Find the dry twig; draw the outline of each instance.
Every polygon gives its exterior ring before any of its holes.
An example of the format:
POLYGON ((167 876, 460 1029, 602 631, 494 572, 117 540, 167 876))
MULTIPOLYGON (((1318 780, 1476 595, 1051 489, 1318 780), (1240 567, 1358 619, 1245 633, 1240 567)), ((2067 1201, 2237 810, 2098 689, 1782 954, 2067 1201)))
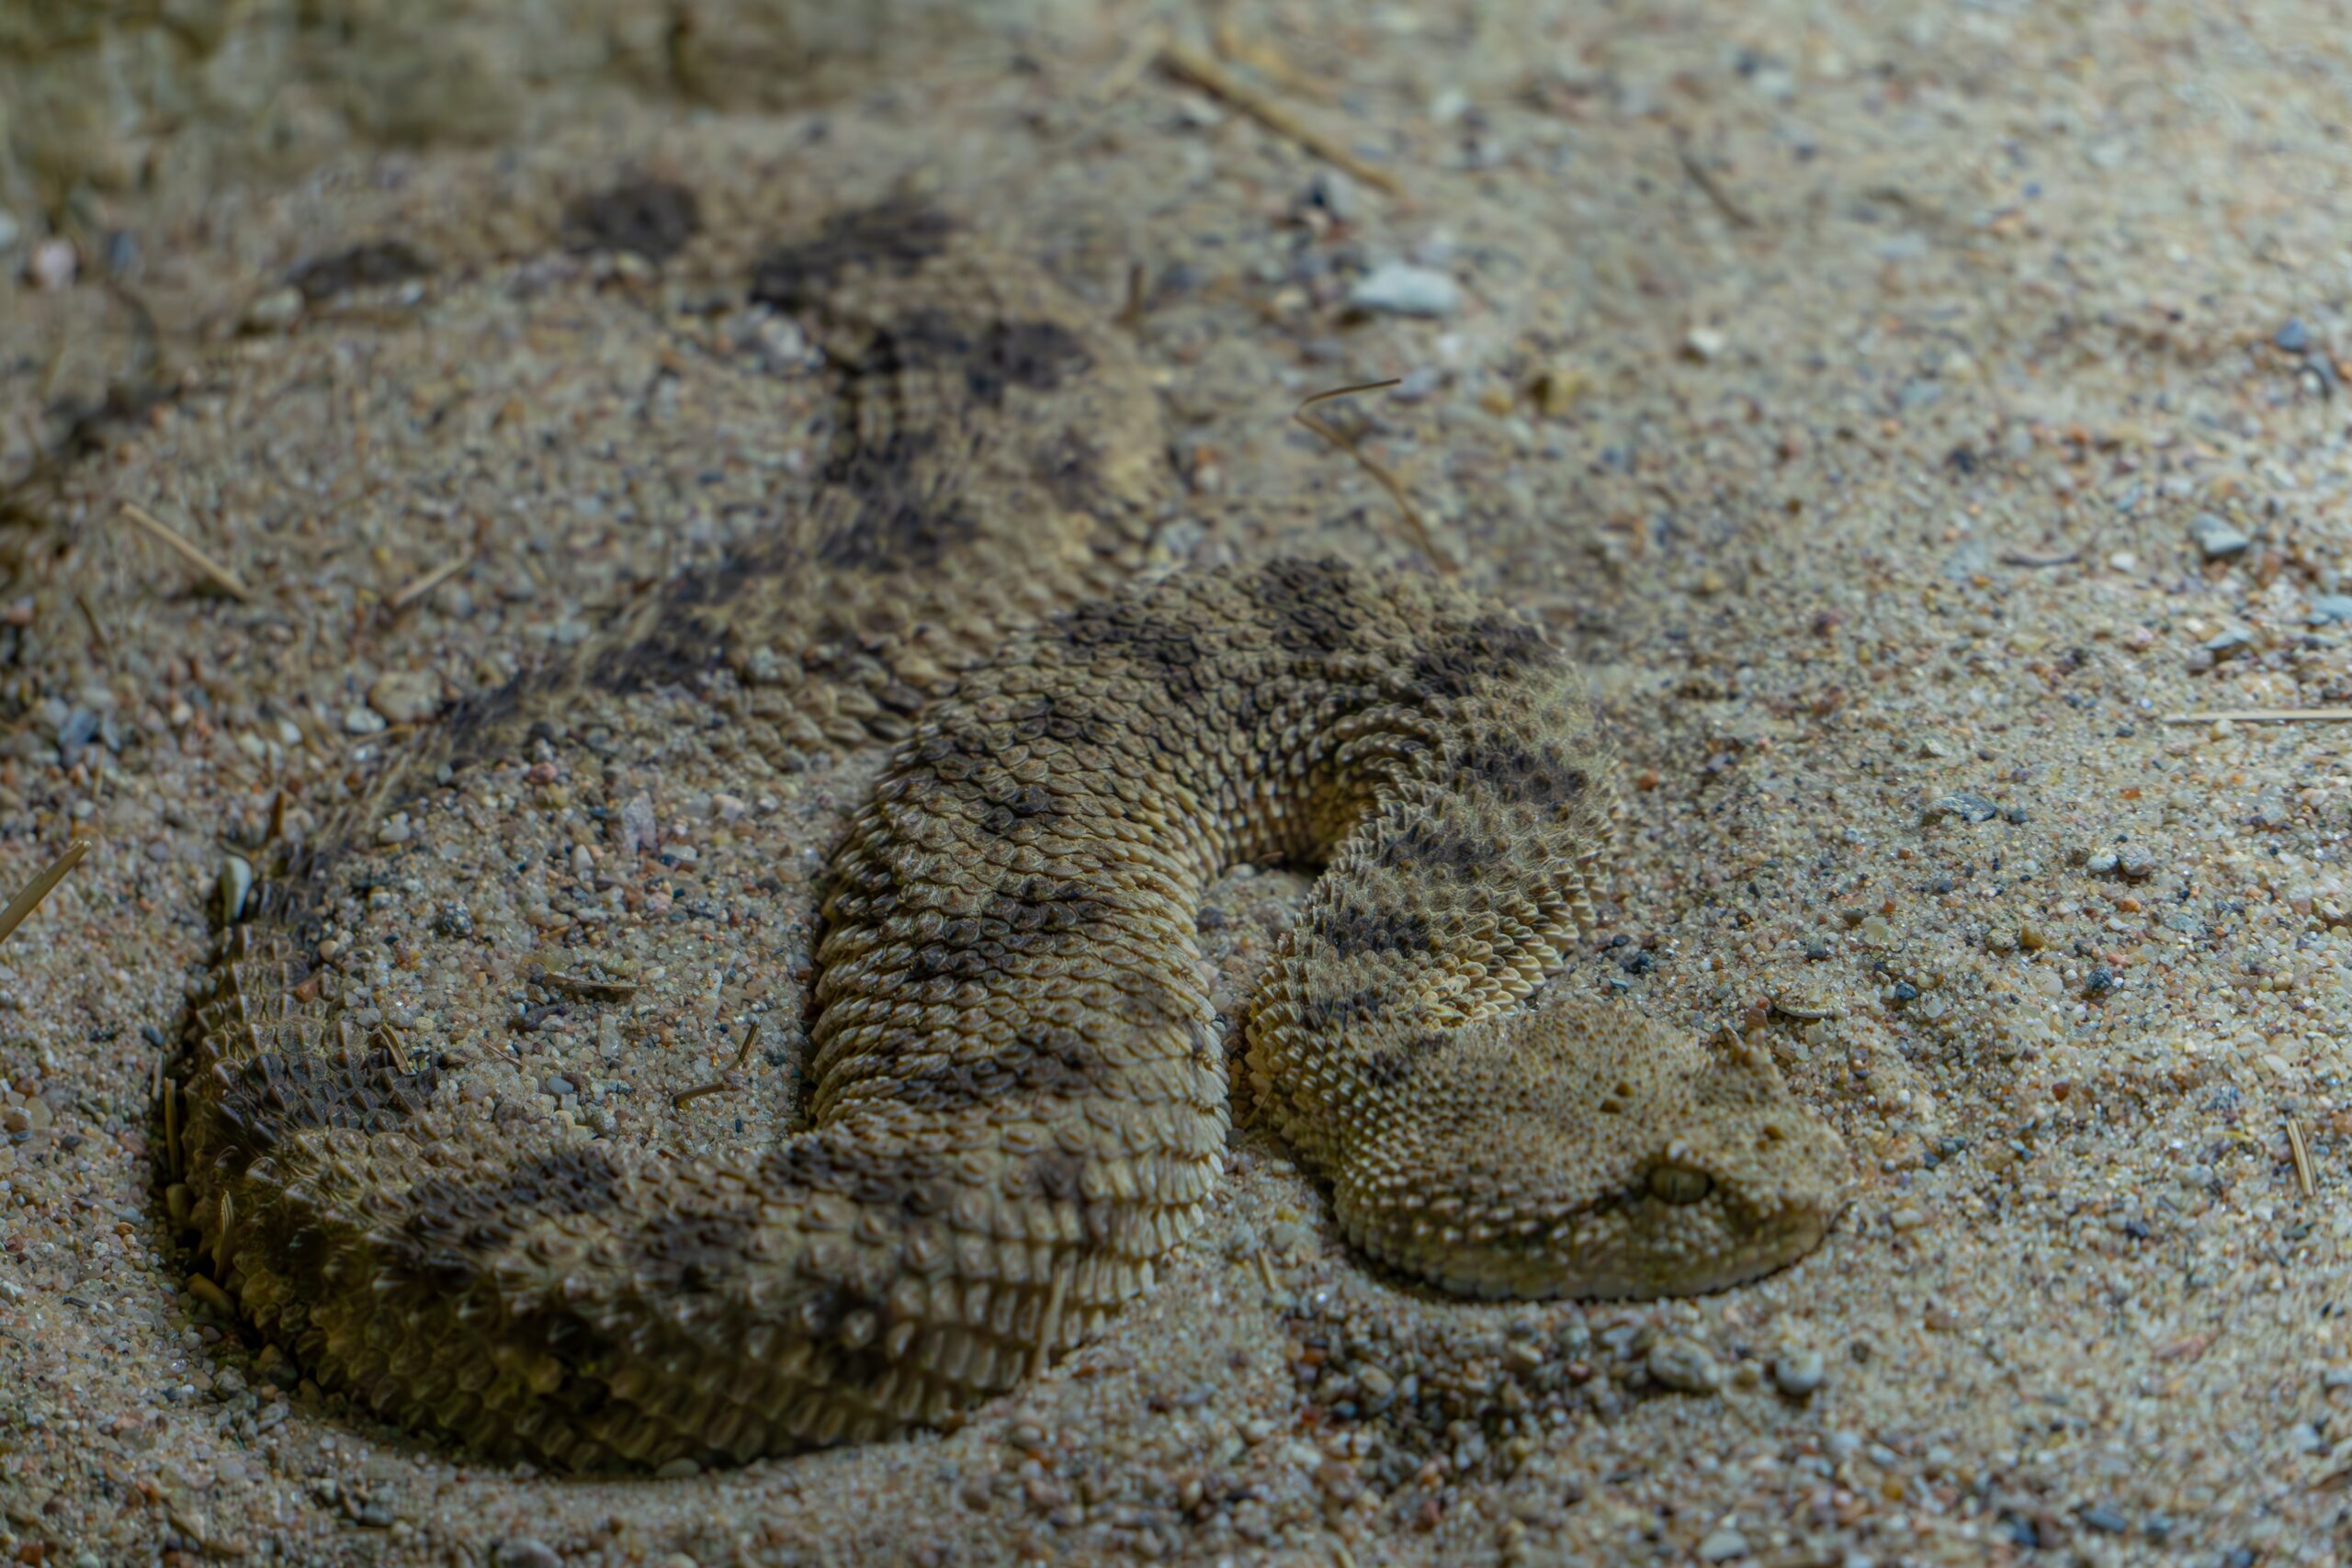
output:
POLYGON ((88 852, 94 841, 86 838, 77 838, 71 841, 65 851, 19 891, 0 912, 0 942, 4 942, 88 852))
POLYGON ((1109 69, 1086 93, 1086 100, 1092 107, 1101 108, 1115 101, 1138 81, 1165 46, 1168 39, 1164 28, 1157 26, 1142 28, 1109 69))
POLYGON ((1753 229, 1758 226, 1758 220, 1734 199, 1700 160, 1687 132, 1677 127, 1672 133, 1678 160, 1687 175, 1736 228, 1753 229))
POLYGON ((475 548, 469 547, 414 579, 389 600, 389 607, 396 613, 404 610, 464 569, 475 558, 475 548))
POLYGON ((2316 1197, 2315 1170, 2301 1122, 2292 1117, 2287 1119, 2286 1129, 2291 1159, 2301 1196, 2307 1200, 2316 1197))
POLYGON ((189 540, 138 504, 124 500, 119 503, 122 513, 199 570, 217 586, 241 603, 252 603, 253 593, 232 570, 211 558, 189 540))
POLYGON ((1157 56, 1172 73, 1190 81, 1253 118, 1357 178, 1392 195, 1404 196, 1402 183, 1386 169, 1362 159, 1336 139, 1304 122, 1286 107, 1236 78, 1220 62, 1172 39, 1163 43, 1157 56))

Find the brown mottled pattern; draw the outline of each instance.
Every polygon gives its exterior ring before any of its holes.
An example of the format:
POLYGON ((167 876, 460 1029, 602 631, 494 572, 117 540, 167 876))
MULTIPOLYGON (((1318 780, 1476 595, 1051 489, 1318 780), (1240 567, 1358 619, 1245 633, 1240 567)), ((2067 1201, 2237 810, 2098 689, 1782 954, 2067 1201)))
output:
POLYGON ((473 722, 511 725, 556 691, 628 678, 633 647, 687 660, 782 647, 801 670, 771 719, 795 749, 903 731, 894 758, 835 856, 816 978, 809 1130, 741 1165, 671 1163, 635 1148, 530 1134, 492 1143, 443 1111, 436 1076, 348 1022, 313 955, 325 861, 311 856, 261 890, 224 943, 192 1055, 191 1179, 211 1267, 261 1330, 292 1347, 309 1374, 390 1418, 500 1455, 585 1468, 731 1461, 933 1422, 1014 1384, 1038 1359, 1092 1335, 1202 1217, 1227 1129, 1227 1080, 1193 931, 1204 885, 1237 862, 1304 861, 1328 867, 1262 985, 1248 1031, 1258 1101, 1331 1183, 1348 1233, 1369 1250, 1459 1291, 1662 1294, 1719 1287, 1778 1266, 1815 1245, 1835 1213, 1845 1156, 1760 1055, 1703 1048, 1614 1010, 1534 992, 1587 916, 1586 867, 1605 839, 1604 752, 1562 656, 1498 608, 1437 583, 1300 560, 1181 578, 1024 616, 1122 561, 1148 491, 1150 404, 1124 354, 1038 285, 996 286, 985 315, 942 220, 903 212, 847 218, 773 270, 802 289, 790 307, 861 321, 879 417, 854 426, 840 491, 777 541, 755 581, 678 589, 562 673, 473 722), (1110 513, 1057 511, 1024 456, 1068 440, 1094 455, 1088 494, 1136 498, 1110 513), (821 568, 834 527, 885 492, 922 521, 821 568), (842 700, 897 682, 934 695, 917 719, 842 700), (996 645, 948 686, 933 667, 976 649, 996 645))

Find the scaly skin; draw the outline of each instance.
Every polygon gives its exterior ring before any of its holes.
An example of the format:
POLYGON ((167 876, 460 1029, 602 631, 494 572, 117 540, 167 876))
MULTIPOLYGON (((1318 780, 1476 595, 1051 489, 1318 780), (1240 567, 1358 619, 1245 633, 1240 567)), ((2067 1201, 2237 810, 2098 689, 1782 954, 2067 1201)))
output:
POLYGON ((876 393, 921 377, 935 395, 872 400, 944 414, 944 443, 860 422, 817 509, 739 583, 674 592, 561 668, 470 709, 350 819, 259 887, 224 942, 191 1051, 190 1174, 204 1245, 245 1313, 319 1379, 390 1419, 501 1456, 586 1469, 734 1461, 943 1420, 1095 1332, 1202 1217, 1227 1127, 1227 1080, 1193 933, 1203 887, 1238 862, 1326 865, 1261 987, 1249 1025, 1249 1065, 1263 1108, 1333 1188, 1341 1222, 1359 1246, 1451 1289, 1483 1294, 1668 1294, 1716 1289, 1781 1266, 1818 1243, 1839 1205, 1845 1151, 1759 1054, 1708 1051, 1619 1010, 1537 991, 1588 915, 1586 869, 1607 840, 1607 756, 1564 658, 1511 614, 1440 583, 1297 560, 1177 578, 1082 602, 1005 637, 1002 580, 967 617, 952 598, 1018 552, 1029 599, 1070 598, 1125 564, 1149 508, 1148 399, 1120 348, 1025 285, 1023 331, 969 311, 968 273, 925 215, 842 220, 800 309, 862 321, 876 393), (395 794, 535 713, 689 662, 782 648, 792 660, 769 718, 788 752, 902 732, 896 755, 834 857, 817 966, 808 1129, 745 1165, 680 1165, 606 1142, 499 1134, 465 1118, 444 1085, 345 1021, 337 975, 315 955, 333 859, 395 794), (1084 450, 1084 486, 1038 479, 1043 452, 1084 450), (1091 431, 1062 394, 1080 363, 1097 379, 1091 431), (887 545, 826 526, 850 516, 897 528, 887 545))

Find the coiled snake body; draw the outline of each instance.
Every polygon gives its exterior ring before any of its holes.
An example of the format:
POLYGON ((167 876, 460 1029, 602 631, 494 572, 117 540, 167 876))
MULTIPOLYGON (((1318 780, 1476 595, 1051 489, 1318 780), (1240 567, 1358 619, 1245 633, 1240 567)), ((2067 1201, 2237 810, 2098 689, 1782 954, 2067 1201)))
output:
POLYGON ((724 1461, 933 1423, 1012 1386, 1040 1359, 1093 1334, 1203 1216, 1227 1130, 1227 1075, 1199 966, 1193 919, 1204 885, 1234 863, 1286 861, 1326 867, 1261 986, 1247 1028, 1256 1103, 1329 1184, 1347 1235, 1396 1267, 1469 1294, 1657 1294, 1716 1289, 1777 1267, 1815 1245, 1837 1212, 1844 1151, 1760 1054, 1675 1037, 1624 1010, 1538 990, 1588 917, 1587 868, 1607 840, 1606 754, 1563 656, 1512 614, 1437 582, 1295 559, 1126 585, 1157 501, 1151 397, 1126 349, 1047 286, 920 208, 853 213, 762 266, 762 298, 818 319, 851 412, 813 505, 758 551, 673 586, 561 667, 469 707, 336 829, 257 887, 227 933, 192 1031, 190 1172, 202 1245, 243 1312, 319 1379, 388 1418, 499 1455, 587 1469, 724 1461), (389 800, 527 720, 690 669, 762 660, 786 667, 761 719, 779 750, 799 758, 881 734, 899 750, 834 856, 818 961, 808 1128, 741 1165, 669 1163, 609 1140, 493 1131, 379 1037, 348 1024, 341 976, 316 952, 335 855, 389 800))

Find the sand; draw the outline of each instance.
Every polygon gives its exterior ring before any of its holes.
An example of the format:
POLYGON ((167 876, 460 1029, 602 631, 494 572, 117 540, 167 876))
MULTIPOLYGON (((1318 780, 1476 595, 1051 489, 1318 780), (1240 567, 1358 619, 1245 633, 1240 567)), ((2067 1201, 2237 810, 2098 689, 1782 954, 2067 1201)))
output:
MULTIPOLYGON (((708 112, 632 99, 514 146, 337 154, 299 181, 102 199, 136 254, 119 276, 92 244, 70 285, 26 282, 37 223, 0 257, 0 437, 18 487, 0 535, 0 887, 27 881, 79 832, 100 843, 0 954, 0 1551, 20 1562, 2331 1562, 2352 1553, 2351 1207, 2352 726, 2175 717, 2352 705, 2346 53, 2325 6, 1350 6, 1300 2, 1221 8, 1229 67, 1396 180, 1392 195, 1127 52, 1128 10, 1007 68, 950 59, 814 109, 708 112), (1383 1274, 1337 1237, 1326 1196, 1245 1113, 1214 1216, 1108 1335, 952 1432, 683 1478, 589 1482, 481 1467, 355 1418, 205 1302, 169 1213, 156 1085, 204 954, 222 842, 258 834, 282 786, 299 829, 415 721, 582 634, 605 606, 716 552, 797 482, 823 434, 808 343, 742 304, 741 259, 810 214, 909 181, 990 222, 1134 330, 1160 382, 1187 504, 1160 539, 1168 564, 1302 548, 1409 565, 1425 547, 1377 479, 1289 417, 1313 391, 1398 376, 1403 386, 1321 407, 1396 476, 1444 566, 1537 612, 1592 673, 1632 785, 1602 926, 1560 979, 1690 1027, 1751 1031, 1858 1151, 1856 1197, 1824 1249, 1765 1282, 1693 1302, 1470 1305, 1383 1274), (567 204, 641 176, 693 189, 706 230, 660 265, 564 249, 567 204), (302 260, 390 239, 424 259, 420 276, 308 300, 281 281, 302 260), (241 603, 119 517, 129 501, 173 525, 252 589, 241 603), (1351 309, 1358 284, 1393 263, 1392 280, 1433 316, 1351 309)), ((815 877, 875 759, 787 779, 736 743, 725 690, 668 694, 595 757, 519 755, 469 781, 462 811, 381 847, 382 880, 350 905, 384 1016, 489 1057, 469 1081, 539 1114, 684 1149, 756 1146, 791 1115, 815 877), (638 993, 597 1010, 533 996, 512 959, 584 945, 638 964, 638 993), (619 843, 639 793, 663 838, 658 857, 619 843)), ((1231 1019, 1305 881, 1278 870, 1227 879, 1203 926, 1231 1019)))

